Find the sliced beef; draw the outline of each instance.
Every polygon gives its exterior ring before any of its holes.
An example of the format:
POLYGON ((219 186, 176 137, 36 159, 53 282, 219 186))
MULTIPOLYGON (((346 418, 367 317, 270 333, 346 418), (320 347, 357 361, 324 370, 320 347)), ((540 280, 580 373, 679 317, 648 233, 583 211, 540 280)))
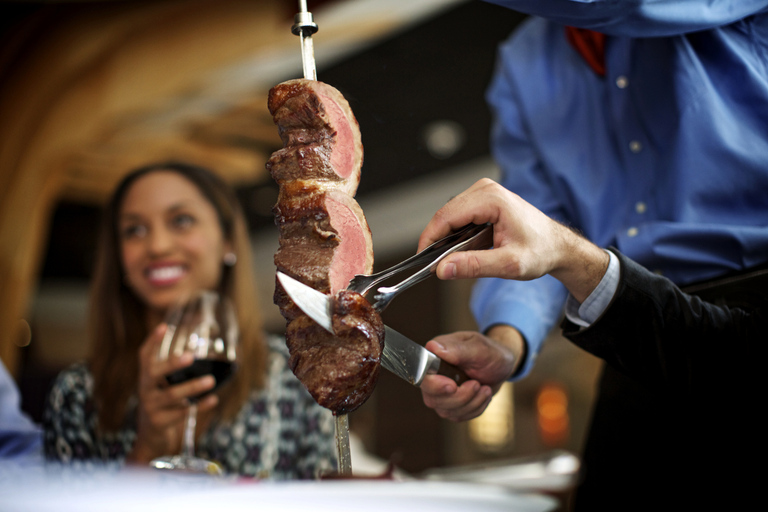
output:
MULTIPOLYGON (((333 294, 345 288, 354 275, 370 273, 373 267, 373 257, 371 233, 362 211, 356 201, 348 195, 336 189, 327 190, 307 186, 294 188, 282 187, 280 199, 274 209, 275 219, 280 230, 279 247, 274 259, 277 269, 322 292, 333 294)), ((289 320, 294 318, 298 312, 279 285, 276 285, 275 302, 281 309, 282 314, 289 320)))
POLYGON ((349 194, 354 195, 358 186, 363 159, 363 149, 359 126, 345 98, 334 88, 321 82, 299 79, 276 85, 269 93, 268 106, 278 128, 285 148, 273 154, 266 167, 278 182, 295 177, 335 182, 349 194))
POLYGON ((380 317, 364 297, 355 292, 343 291, 335 296, 333 316, 335 335, 328 332, 306 316, 299 316, 288 324, 286 337, 290 355, 289 363, 294 373, 305 386, 319 404, 339 414, 345 414, 354 410, 364 403, 373 391, 377 382, 384 339, 384 328, 380 317))
POLYGON ((344 290, 355 274, 370 273, 374 265, 371 233, 361 209, 353 197, 358 187, 363 156, 359 127, 345 99, 335 88, 319 82, 304 80, 290 80, 270 90, 269 106, 285 147, 272 155, 266 167, 280 186, 278 201, 273 210, 280 235, 280 245, 274 259, 277 269, 318 290, 336 297, 334 319, 335 333, 329 333, 306 316, 290 299, 276 279, 274 300, 287 322, 286 340, 291 356, 291 368, 318 403, 338 414, 344 414, 357 408, 371 395, 377 379, 384 336, 380 316, 363 297, 344 290))
POLYGON ((322 142, 314 142, 304 145, 296 145, 286 147, 273 153, 266 166, 272 177, 279 184, 289 183, 293 180, 312 180, 326 188, 338 188, 352 197, 355 193, 359 182, 359 172, 355 175, 358 179, 344 179, 337 174, 332 162, 333 148, 332 140, 328 139, 322 142))

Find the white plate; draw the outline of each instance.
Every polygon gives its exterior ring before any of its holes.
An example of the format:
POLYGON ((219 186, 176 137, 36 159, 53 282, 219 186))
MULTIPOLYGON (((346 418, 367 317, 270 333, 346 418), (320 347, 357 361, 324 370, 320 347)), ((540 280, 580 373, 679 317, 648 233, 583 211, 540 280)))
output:
POLYGON ((0 512, 79 512, 177 510, 188 512, 226 511, 333 512, 405 512, 410 510, 443 512, 464 511, 544 512, 557 509, 557 500, 547 496, 514 492, 501 487, 469 483, 368 481, 275 482, 243 480, 225 480, 145 470, 137 471, 56 471, 38 468, 18 468, 11 472, 7 467, 0 474, 0 512))

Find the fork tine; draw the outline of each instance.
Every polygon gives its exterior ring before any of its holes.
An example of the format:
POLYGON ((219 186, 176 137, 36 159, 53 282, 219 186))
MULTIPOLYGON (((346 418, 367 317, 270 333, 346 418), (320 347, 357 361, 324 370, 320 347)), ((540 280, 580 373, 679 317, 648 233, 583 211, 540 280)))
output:
POLYGON ((473 229, 474 233, 467 238, 457 241, 453 241, 445 247, 441 247, 440 252, 430 256, 428 264, 424 267, 404 280, 390 287, 380 287, 377 289, 378 293, 374 297, 374 308, 381 313, 398 294, 416 284, 430 277, 435 270, 439 262, 447 255, 457 251, 486 249, 492 247, 492 228, 490 225, 472 227, 481 229, 473 229))
POLYGON ((368 275, 355 275, 350 281, 347 290, 355 291, 363 295, 377 284, 401 272, 420 265, 424 264, 432 258, 432 251, 428 252, 431 246, 426 249, 393 266, 376 273, 368 275))
POLYGON ((401 272, 417 266, 424 265, 428 266, 441 257, 451 251, 452 247, 465 238, 472 239, 487 229, 488 225, 481 225, 469 224, 439 240, 435 242, 420 252, 393 266, 379 272, 368 275, 355 275, 350 281, 347 290, 354 291, 364 295, 372 288, 379 283, 401 272))

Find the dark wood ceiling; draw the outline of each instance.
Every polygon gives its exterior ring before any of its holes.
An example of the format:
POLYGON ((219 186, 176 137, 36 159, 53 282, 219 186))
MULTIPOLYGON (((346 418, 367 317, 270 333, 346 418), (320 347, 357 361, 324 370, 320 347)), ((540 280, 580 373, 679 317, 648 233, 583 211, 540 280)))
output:
MULTIPOLYGON (((365 151, 364 176, 359 191, 362 196, 432 174, 439 180, 439 171, 488 153, 488 135, 490 116, 483 96, 493 67, 496 46, 523 17, 519 14, 481 2, 469 2, 455 7, 408 28, 399 30, 373 45, 355 52, 339 62, 319 69, 318 78, 337 87, 349 101, 361 126, 365 151), (424 132, 432 123, 450 121, 460 126, 465 138, 456 152, 447 157, 437 157, 428 151, 424 132)), ((224 148, 218 158, 244 153, 259 155, 258 170, 249 175, 230 175, 248 214, 251 230, 273 224, 271 208, 277 193, 276 185, 262 172, 264 159, 281 144, 266 108, 265 91, 239 101, 238 106, 205 118, 197 118, 184 125, 184 135, 193 143, 212 148, 224 148)), ((77 275, 86 278, 91 268, 91 242, 99 205, 65 197, 57 210, 44 270, 46 276, 77 275)), ((134 144, 131 133, 154 121, 150 112, 122 131, 116 127, 115 148, 110 145, 78 154, 75 179, 82 178, 84 189, 111 165, 110 160, 127 158, 121 154, 134 144)), ((288 70, 284 76, 276 77, 276 82, 295 77, 300 70, 288 70)), ((239 166, 219 166, 234 174, 239 166)), ((321 36, 316 36, 316 47, 322 44, 321 36)))
MULTIPOLYGON (((0 321, 10 325, 24 317, 35 284, 41 277, 86 278, 90 275, 94 229, 100 206, 123 174, 135 166, 170 158, 193 161, 215 169, 237 188, 254 231, 270 225, 276 189, 264 170, 265 160, 280 143, 266 108, 266 93, 275 83, 302 75, 299 42, 289 31, 297 4, 289 0, 138 0, 0 2, 0 264, 0 321)), ((337 87, 348 98, 361 126, 365 151, 364 178, 357 197, 383 192, 425 176, 439 181, 441 171, 488 153, 487 136, 490 120, 483 97, 493 66, 496 45, 511 32, 522 16, 481 1, 393 0, 330 0, 309 3, 321 30, 314 36, 319 79, 337 87), (449 152, 434 152, 427 135, 433 127, 448 128, 454 139, 449 152)), ((0 336, 0 356, 13 367, 13 352, 8 347, 16 335, 12 329, 0 336)))

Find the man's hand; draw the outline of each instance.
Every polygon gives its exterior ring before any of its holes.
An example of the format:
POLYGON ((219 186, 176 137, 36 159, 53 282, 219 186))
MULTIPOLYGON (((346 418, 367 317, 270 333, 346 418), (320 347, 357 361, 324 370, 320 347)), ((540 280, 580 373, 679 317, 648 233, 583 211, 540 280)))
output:
POLYGON ((421 386, 424 404, 436 411, 439 416, 454 421, 464 421, 480 415, 488 405, 493 395, 516 369, 516 358, 511 350, 487 337, 475 332, 459 332, 451 334, 439 336, 427 343, 426 348, 433 352, 442 359, 460 368, 472 379, 459 386, 451 379, 438 375, 427 376, 421 386))
POLYGON ((492 222, 494 231, 493 249, 481 251, 460 251, 447 256, 438 266, 436 273, 442 279, 493 277, 518 280, 533 280, 549 273, 564 284, 579 302, 583 301, 597 285, 605 272, 609 259, 608 255, 601 249, 560 223, 552 219, 518 196, 490 179, 482 179, 450 201, 436 213, 421 235, 419 245, 419 251, 453 231, 469 223, 482 224, 492 222))

